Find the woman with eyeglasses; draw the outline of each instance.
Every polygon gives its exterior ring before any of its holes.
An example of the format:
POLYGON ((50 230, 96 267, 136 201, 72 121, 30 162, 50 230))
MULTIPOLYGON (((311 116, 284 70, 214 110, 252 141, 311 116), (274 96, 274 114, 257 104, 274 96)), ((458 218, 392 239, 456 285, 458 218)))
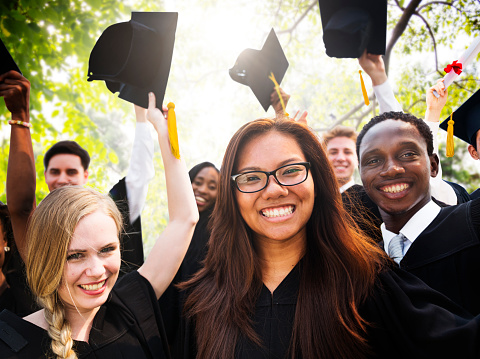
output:
POLYGON ((178 357, 207 359, 216 358, 439 358, 453 357, 471 358, 479 356, 478 321, 472 319, 461 309, 414 277, 395 268, 382 250, 360 232, 343 208, 336 180, 318 137, 306 126, 287 119, 276 120, 262 119, 245 124, 239 129, 228 145, 221 169, 218 195, 212 218, 213 226, 204 267, 190 280, 183 284, 187 297, 184 309, 186 317, 182 327, 184 341, 178 357))

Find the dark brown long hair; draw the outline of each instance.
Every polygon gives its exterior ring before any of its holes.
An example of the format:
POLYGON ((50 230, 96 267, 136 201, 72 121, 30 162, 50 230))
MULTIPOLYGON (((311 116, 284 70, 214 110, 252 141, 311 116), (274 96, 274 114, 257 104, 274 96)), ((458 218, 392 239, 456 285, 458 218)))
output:
POLYGON ((183 285, 189 292, 185 306, 186 314, 194 320, 197 340, 198 358, 233 358, 237 339, 242 335, 261 346, 261 342, 252 326, 252 316, 262 285, 261 267, 252 242, 252 232, 243 220, 236 202, 235 189, 230 177, 237 169, 237 155, 251 139, 270 131, 276 131, 296 139, 306 158, 311 164, 311 172, 316 192, 313 212, 307 224, 307 247, 302 263, 301 277, 289 354, 290 358, 360 358, 368 349, 365 334, 366 324, 357 311, 358 306, 370 292, 376 277, 386 260, 383 252, 360 232, 343 208, 336 179, 323 149, 316 135, 306 126, 287 119, 276 120, 261 119, 246 124, 237 131, 227 147, 220 173, 220 181, 218 195, 212 218, 212 232, 204 267, 189 281, 183 285))

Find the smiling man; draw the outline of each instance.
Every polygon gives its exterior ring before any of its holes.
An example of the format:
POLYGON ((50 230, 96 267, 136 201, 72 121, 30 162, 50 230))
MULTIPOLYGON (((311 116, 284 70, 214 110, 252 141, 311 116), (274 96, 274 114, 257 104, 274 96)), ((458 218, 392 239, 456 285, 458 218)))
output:
POLYGON ((430 178, 437 175, 439 161, 437 155, 433 153, 433 139, 431 131, 424 121, 411 115, 397 112, 388 112, 374 118, 364 126, 357 140, 357 149, 361 179, 368 196, 378 205, 383 222, 381 226, 384 249, 402 268, 416 275, 431 287, 441 292, 475 315, 480 314, 480 287, 478 280, 480 271, 480 200, 471 201, 457 206, 441 207, 432 199, 430 192, 430 178))
POLYGON ((75 142, 66 140, 58 142, 51 147, 46 153, 44 157, 44 164, 45 168, 44 175, 49 191, 53 191, 54 189, 68 185, 78 185, 82 186, 86 184, 88 180, 88 170, 90 159, 88 152, 75 142))
POLYGON ((355 145, 356 146, 357 133, 352 128, 344 126, 336 126, 323 136, 326 146, 326 150, 329 161, 332 165, 335 175, 340 186, 340 192, 342 193, 354 184, 353 174, 358 164, 355 145))

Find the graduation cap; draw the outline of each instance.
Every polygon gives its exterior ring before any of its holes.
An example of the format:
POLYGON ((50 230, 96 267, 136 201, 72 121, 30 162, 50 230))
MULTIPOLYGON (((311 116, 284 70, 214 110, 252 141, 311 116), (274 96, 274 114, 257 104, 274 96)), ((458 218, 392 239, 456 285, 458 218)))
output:
MULTIPOLYGON (((453 120, 450 126, 452 126, 451 131, 453 130, 453 136, 454 136, 469 144, 470 144, 476 148, 476 136, 477 132, 480 128, 480 90, 477 90, 474 94, 453 113, 452 116, 446 119, 440 124, 440 128, 448 132, 449 129, 449 121, 453 120)), ((447 135, 447 148, 449 139, 447 135)), ((453 141, 453 137, 449 140, 453 141)))
POLYGON ((88 74, 88 81, 97 80, 104 80, 108 89, 113 93, 119 92, 119 97, 144 108, 148 108, 148 92, 154 92, 158 106, 162 105, 169 75, 173 52, 178 13, 156 12, 132 12, 131 21, 119 23, 110 26, 100 36, 90 54, 88 74))
POLYGON ((19 68, 13 59, 2 40, 0 38, 0 74, 3 74, 11 70, 14 70, 22 74, 19 68))
POLYGON ((269 77, 272 72, 279 85, 280 84, 287 70, 289 65, 278 39, 273 28, 272 28, 261 50, 245 49, 238 57, 235 64, 229 71, 231 78, 235 81, 250 87, 265 111, 267 111, 271 103, 270 96, 274 88, 274 84, 269 77))
POLYGON ((387 0, 319 0, 319 5, 323 31, 323 38, 326 50, 326 54, 330 57, 343 58, 359 58, 365 50, 372 54, 385 55, 386 39, 387 15, 387 0))

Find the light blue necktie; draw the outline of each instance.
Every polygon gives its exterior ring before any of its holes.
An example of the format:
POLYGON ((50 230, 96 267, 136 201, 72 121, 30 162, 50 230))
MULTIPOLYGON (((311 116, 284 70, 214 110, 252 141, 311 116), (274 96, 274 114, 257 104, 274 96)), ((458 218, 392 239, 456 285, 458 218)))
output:
POLYGON ((400 262, 403 258, 403 253, 404 243, 407 238, 402 234, 400 232, 399 234, 393 237, 390 242, 388 246, 388 254, 396 263, 400 265, 400 262))

